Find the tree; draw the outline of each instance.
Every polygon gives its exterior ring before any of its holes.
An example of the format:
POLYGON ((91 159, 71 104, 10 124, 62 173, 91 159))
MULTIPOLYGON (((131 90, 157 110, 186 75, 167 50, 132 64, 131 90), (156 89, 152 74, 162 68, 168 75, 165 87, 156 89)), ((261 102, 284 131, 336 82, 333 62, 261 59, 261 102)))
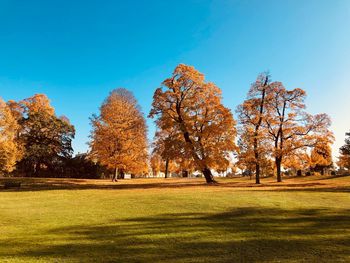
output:
POLYGON ((345 139, 345 143, 340 149, 340 155, 338 164, 341 168, 345 168, 350 169, 350 132, 346 133, 347 138, 345 139))
POLYGON ((329 168, 333 165, 332 156, 332 151, 329 142, 324 140, 321 140, 317 141, 311 152, 310 160, 311 164, 311 168, 315 171, 319 171, 323 176, 325 172, 325 169, 329 168))
POLYGON ((163 160, 161 156, 155 152, 153 151, 151 155, 150 161, 150 165, 152 170, 153 176, 157 176, 163 169, 163 160))
POLYGON ((302 171, 307 169, 310 167, 311 159, 310 161, 310 156, 307 151, 307 149, 301 148, 292 152, 287 156, 285 156, 283 164, 284 169, 286 169, 290 171, 295 175, 300 176, 302 176, 302 171))
POLYGON ((152 107, 149 116, 153 118, 157 118, 156 124, 161 131, 167 131, 171 129, 182 136, 175 136, 175 140, 180 139, 183 145, 179 155, 188 156, 193 160, 197 169, 203 172, 208 184, 215 182, 212 174, 211 169, 229 167, 228 153, 236 150, 235 139, 236 134, 235 123, 231 111, 222 104, 221 90, 213 83, 204 81, 204 75, 199 72, 193 67, 182 64, 179 64, 175 69, 171 77, 167 79, 162 83, 162 87, 158 88, 154 93, 152 107))
POLYGON ((252 84, 248 93, 248 97, 242 104, 237 107, 237 111, 239 119, 239 123, 243 126, 243 133, 245 137, 245 140, 241 140, 241 145, 242 153, 241 160, 246 158, 255 169, 256 184, 260 184, 260 169, 264 151, 266 152, 264 141, 265 135, 266 133, 263 126, 263 122, 265 118, 266 104, 269 98, 269 90, 270 78, 267 72, 259 75, 256 81, 252 84), (242 149, 244 142, 246 145, 246 152, 242 149))
POLYGON ((50 104, 50 102, 46 95, 41 94, 37 94, 18 103, 12 102, 14 101, 9 102, 10 107, 19 120, 21 128, 18 134, 18 137, 25 149, 23 158, 19 164, 19 166, 26 174, 38 176, 43 167, 46 170, 55 171, 65 158, 70 158, 73 152, 72 146, 71 144, 75 134, 74 126, 69 123, 68 118, 63 116, 58 118, 55 114, 54 109, 50 104))
POLYGON ((114 182, 121 173, 122 177, 125 172, 135 173, 134 174, 146 172, 148 168, 147 163, 148 156, 147 149, 147 139, 146 135, 147 131, 145 120, 138 104, 135 98, 131 92, 123 88, 119 88, 112 91, 105 100, 100 108, 100 113, 98 116, 94 115, 91 119, 92 125, 90 148, 90 153, 91 157, 106 166, 115 170, 113 180, 114 182))
POLYGON ((182 139, 182 134, 176 130, 171 127, 167 127, 169 128, 157 131, 156 131, 154 140, 153 144, 153 148, 152 155, 158 155, 165 164, 165 169, 163 170, 166 178, 168 177, 169 165, 177 163, 178 164, 182 163, 181 158, 191 159, 191 156, 185 156, 184 147, 185 149, 185 144, 182 139))
POLYGON ((7 173, 12 172, 15 168, 16 163, 22 158, 23 154, 23 150, 20 143, 17 139, 18 129, 19 131, 19 125, 15 117, 12 113, 8 105, 0 98, 0 173, 7 173))
MULTIPOLYGON (((249 175, 251 178, 254 170, 256 173, 256 160, 257 162, 256 156, 254 152, 254 137, 251 135, 255 133, 252 129, 247 131, 246 128, 243 127, 239 132, 240 136, 238 142, 239 152, 237 156, 237 164, 239 168, 243 171, 243 174, 249 175)), ((259 180, 261 175, 269 175, 273 174, 273 165, 269 153, 271 150, 269 143, 262 135, 259 138, 259 143, 260 145, 258 149, 259 153, 258 157, 259 165, 258 167, 259 171, 259 180)), ((262 131, 260 130, 260 135, 262 131)))
POLYGON ((293 90, 286 90, 281 82, 274 82, 270 84, 271 88, 271 98, 267 106, 266 124, 270 138, 273 143, 274 149, 273 153, 277 172, 277 181, 282 182, 281 173, 281 168, 285 157, 291 155, 300 149, 307 147, 314 147, 319 139, 330 140, 334 137, 328 129, 331 123, 328 115, 324 114, 310 115, 304 111, 305 107, 304 101, 306 96, 306 94, 304 90, 298 88, 293 90))

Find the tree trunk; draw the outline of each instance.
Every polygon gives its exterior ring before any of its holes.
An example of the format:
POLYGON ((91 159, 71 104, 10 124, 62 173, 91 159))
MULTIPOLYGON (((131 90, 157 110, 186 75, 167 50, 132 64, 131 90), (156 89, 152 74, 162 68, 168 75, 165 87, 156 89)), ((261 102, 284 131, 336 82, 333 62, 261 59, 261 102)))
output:
POLYGON ((168 170, 169 160, 167 157, 165 165, 165 178, 168 178, 168 170))
POLYGON ((187 178, 188 176, 188 171, 187 170, 183 170, 183 172, 182 173, 184 178, 187 178))
POLYGON ((117 181, 118 173, 118 169, 119 168, 115 167, 115 171, 112 178, 112 182, 116 182, 117 181))
POLYGON ((254 147, 255 161, 256 167, 255 165, 256 171, 255 170, 256 179, 256 184, 260 184, 260 162, 258 148, 258 140, 257 138, 262 121, 262 115, 264 111, 265 96, 266 92, 266 87, 269 81, 269 77, 267 75, 264 82, 264 89, 263 89, 260 103, 259 118, 258 122, 255 127, 254 140, 254 147))
POLYGON ((259 126, 256 126, 256 130, 254 136, 254 147, 255 165, 255 172, 256 184, 260 184, 260 162, 258 148, 258 143, 257 139, 258 131, 259 126))
POLYGON ((281 158, 277 157, 275 163, 276 163, 277 175, 277 182, 282 182, 281 171, 281 158))
POLYGON ((216 183, 216 181, 214 179, 210 169, 206 167, 202 170, 202 172, 205 178, 207 183, 216 183))
POLYGON ((255 171, 256 179, 256 184, 260 184, 260 167, 259 163, 256 163, 256 173, 255 171))

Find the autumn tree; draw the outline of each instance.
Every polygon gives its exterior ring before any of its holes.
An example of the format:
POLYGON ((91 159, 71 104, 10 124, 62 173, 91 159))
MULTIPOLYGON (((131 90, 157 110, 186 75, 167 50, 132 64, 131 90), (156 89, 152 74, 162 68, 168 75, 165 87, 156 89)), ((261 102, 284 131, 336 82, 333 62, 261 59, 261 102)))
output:
MULTIPOLYGON (((162 157, 157 153, 153 151, 150 158, 150 165, 152 170, 153 176, 157 176, 163 169, 164 164, 163 161, 162 157)), ((166 177, 166 174, 165 175, 166 177)))
MULTIPOLYGON (((247 174, 251 177, 256 169, 256 160, 254 152, 254 142, 252 134, 254 134, 253 130, 247 131, 243 126, 239 131, 239 137, 238 144, 239 150, 237 156, 237 164, 238 168, 242 170, 243 174, 247 174)), ((271 148, 268 141, 260 139, 262 144, 259 148, 259 174, 267 176, 273 174, 273 164, 271 160, 270 154, 271 148)))
POLYGON ((8 104, 14 115, 18 120, 21 127, 17 136, 25 149, 23 158, 19 164, 19 166, 27 175, 38 175, 42 168, 53 171, 57 168, 58 164, 62 164, 62 159, 71 157, 73 150, 71 144, 75 134, 74 126, 69 123, 69 119, 63 116, 58 118, 55 114, 54 109, 50 104, 50 102, 46 95, 41 94, 37 94, 29 98, 23 100, 18 103, 11 101, 8 104))
POLYGON ((102 164, 114 170, 114 176, 112 180, 115 181, 120 175, 123 176, 125 172, 136 174, 146 172, 148 168, 147 163, 148 156, 147 149, 147 139, 146 135, 147 131, 145 120, 138 104, 135 98, 131 92, 123 88, 119 88, 112 91, 105 100, 100 108, 100 113, 98 116, 94 115, 91 119, 92 127, 90 147, 91 149, 90 156, 102 164))
POLYGON ((157 176, 160 172, 163 172, 166 179, 167 178, 169 177, 169 173, 177 172, 179 167, 179 165, 174 159, 170 160, 171 159, 165 159, 156 151, 152 151, 150 159, 150 164, 153 174, 153 176, 157 176))
POLYGON ((287 156, 285 156, 283 164, 284 169, 286 169, 295 175, 300 176, 302 176, 302 171, 310 168, 311 164, 311 161, 310 156, 308 152, 308 149, 304 148, 300 148, 292 152, 287 156))
POLYGON ((346 133, 347 138, 345 139, 345 143, 340 149, 340 155, 338 164, 341 168, 345 168, 350 169, 350 132, 346 133))
POLYGON ((231 111, 222 104, 221 90, 213 83, 204 81, 204 75, 199 72, 193 67, 182 64, 179 64, 175 69, 171 77, 165 80, 160 88, 155 91, 151 110, 149 116, 153 118, 157 118, 156 124, 160 130, 174 129, 177 134, 181 134, 181 141, 184 146, 180 153, 191 158, 195 164, 196 168, 202 172, 206 179, 207 183, 211 183, 215 182, 212 174, 211 169, 229 167, 228 153, 236 150, 235 139, 236 134, 235 123, 231 111))
POLYGON ((7 173, 12 172, 15 168, 16 163, 22 158, 23 154, 23 150, 20 143, 19 143, 17 135, 20 127, 15 117, 12 113, 8 105, 0 98, 0 173, 7 173))
POLYGON ((192 156, 185 156, 185 152, 184 150, 186 146, 182 139, 182 134, 176 129, 169 127, 166 129, 156 131, 154 140, 152 145, 153 147, 152 153, 161 157, 161 161, 165 163, 164 170, 165 178, 167 178, 169 170, 169 165, 176 163, 178 164, 181 163, 181 158, 185 158, 188 159, 192 156))
POLYGON ((331 147, 329 142, 321 139, 322 140, 318 140, 312 149, 310 159, 311 167, 313 170, 321 173, 321 175, 324 175, 326 169, 332 167, 333 162, 332 157, 332 152, 331 147))
POLYGON ((248 166, 254 166, 256 182, 256 184, 260 184, 260 171, 262 160, 267 158, 262 155, 267 152, 266 143, 264 143, 266 135, 266 130, 263 126, 263 122, 265 118, 266 110, 266 104, 269 99, 270 76, 266 73, 264 73, 259 75, 256 81, 251 86, 247 98, 242 104, 237 107, 237 111, 239 122, 242 127, 241 134, 244 138, 240 142, 241 153, 239 157, 241 163, 245 161, 248 166))
POLYGON ((273 155, 275 160, 275 164, 277 172, 277 181, 282 182, 281 173, 281 168, 285 157, 294 153, 299 149, 306 147, 311 147, 315 146, 318 140, 322 139, 327 140, 331 140, 333 136, 331 132, 328 129, 331 123, 328 115, 324 114, 311 115, 305 112, 305 104, 304 102, 306 95, 305 91, 301 89, 286 90, 281 82, 274 82, 270 84, 271 99, 267 105, 266 124, 270 138, 273 144, 273 155))

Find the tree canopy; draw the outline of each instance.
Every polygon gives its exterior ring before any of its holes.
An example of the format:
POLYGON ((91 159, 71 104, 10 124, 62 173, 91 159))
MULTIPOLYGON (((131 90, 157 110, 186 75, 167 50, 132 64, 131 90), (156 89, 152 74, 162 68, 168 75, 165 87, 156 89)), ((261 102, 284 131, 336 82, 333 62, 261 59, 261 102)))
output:
POLYGON ((91 118, 92 128, 90 146, 90 154, 91 158, 110 168, 115 170, 116 175, 120 172, 122 174, 126 172, 136 174, 144 173, 148 171, 147 160, 148 160, 147 143, 147 129, 144 117, 136 100, 131 92, 123 88, 119 88, 112 91, 100 107, 100 115, 95 115, 91 118))
POLYGON ((171 135, 170 139, 179 140, 177 147, 181 147, 178 152, 179 154, 192 159, 197 169, 202 171, 208 183, 214 182, 211 169, 229 167, 229 161, 228 154, 236 149, 235 139, 236 135, 235 123, 231 111, 222 104, 221 90, 213 83, 204 81, 204 75, 191 66, 180 64, 175 69, 171 77, 163 81, 162 86, 155 91, 151 110, 149 116, 153 118, 157 118, 156 123, 158 128, 162 131, 171 135))
POLYGON ((340 155, 339 159, 338 164, 341 168, 345 168, 350 169, 350 132, 349 132, 347 133, 346 134, 345 143, 340 149, 340 155))
POLYGON ((71 157, 73 153, 72 144, 72 140, 75 134, 75 130, 66 117, 56 117, 54 109, 50 104, 49 98, 42 94, 37 94, 27 99, 25 99, 17 103, 13 101, 9 102, 10 107, 17 118, 20 125, 20 129, 18 135, 18 139, 25 149, 23 158, 19 163, 19 169, 29 175, 38 176, 41 170, 55 170, 58 163, 62 162, 62 159, 71 157))

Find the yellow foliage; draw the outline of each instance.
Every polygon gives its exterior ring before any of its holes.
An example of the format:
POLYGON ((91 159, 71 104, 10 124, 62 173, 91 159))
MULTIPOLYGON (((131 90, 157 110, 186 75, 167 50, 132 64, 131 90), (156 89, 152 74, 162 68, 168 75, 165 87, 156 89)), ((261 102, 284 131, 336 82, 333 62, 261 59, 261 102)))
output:
POLYGON ((17 122, 16 118, 12 115, 11 110, 7 104, 0 98, 0 172, 11 172, 15 169, 16 162, 20 160, 23 154, 22 149, 17 141, 17 135, 19 128, 18 122, 17 122))
POLYGON ((222 105, 222 101, 221 90, 213 83, 204 81, 204 75, 199 72, 193 67, 181 64, 175 68, 172 76, 163 82, 163 87, 157 89, 154 94, 150 117, 158 117, 156 123, 161 132, 171 135, 170 139, 175 142, 171 145, 176 145, 177 153, 184 160, 192 161, 197 169, 203 171, 208 183, 213 181, 210 169, 224 169, 230 165, 228 157, 228 153, 236 150, 235 139, 236 134, 235 123, 231 111, 222 105))
POLYGON ((112 169, 116 169, 135 174, 143 173, 148 171, 147 158, 148 158, 146 133, 147 131, 145 120, 133 95, 128 91, 124 89, 116 89, 111 92, 100 108, 100 115, 92 117, 92 124, 93 128, 91 136, 92 140, 90 143, 91 151, 90 156, 96 160, 112 169))

